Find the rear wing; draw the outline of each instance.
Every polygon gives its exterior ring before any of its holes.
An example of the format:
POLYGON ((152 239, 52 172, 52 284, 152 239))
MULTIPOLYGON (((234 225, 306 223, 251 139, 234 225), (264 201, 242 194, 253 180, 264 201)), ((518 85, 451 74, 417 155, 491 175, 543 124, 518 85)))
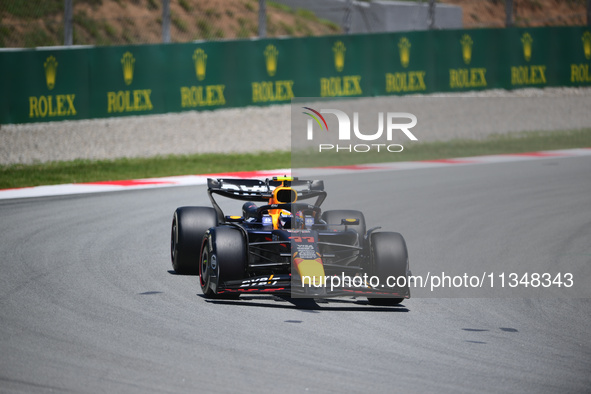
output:
POLYGON ((263 180, 252 179, 214 178, 208 178, 207 182, 208 188, 208 195, 215 209, 221 214, 222 212, 215 200, 213 196, 214 194, 233 199, 245 201, 262 202, 268 202, 273 194, 273 190, 278 187, 289 187, 298 193, 298 200, 313 198, 318 197, 314 206, 320 206, 327 196, 324 190, 324 182, 321 180, 300 180, 295 177, 275 177, 263 180))
POLYGON ((212 178, 208 178, 207 182, 209 195, 216 194, 229 198, 247 201, 257 201, 261 202, 266 201, 271 197, 274 189, 282 183, 277 181, 277 185, 273 185, 268 182, 255 179, 240 179, 220 178, 216 179, 212 178))

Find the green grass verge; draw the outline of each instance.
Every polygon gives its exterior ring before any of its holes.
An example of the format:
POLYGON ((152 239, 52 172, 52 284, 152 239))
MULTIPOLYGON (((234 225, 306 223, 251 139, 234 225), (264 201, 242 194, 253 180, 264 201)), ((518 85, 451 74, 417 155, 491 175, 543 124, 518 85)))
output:
POLYGON ((69 183, 79 183, 112 180, 120 180, 181 175, 188 175, 268 169, 289 168, 291 164, 291 153, 287 152, 268 152, 253 154, 210 154, 175 156, 163 156, 148 158, 132 158, 94 161, 86 160, 79 160, 64 162, 56 162, 27 165, 6 165, 0 167, 0 189, 69 183))
POLYGON ((315 152, 303 152, 292 157, 292 167, 315 167, 349 165, 387 162, 406 161, 434 160, 450 158, 500 154, 522 153, 535 151, 591 147, 591 128, 589 129, 542 132, 543 131, 492 135, 482 140, 453 140, 445 142, 403 142, 404 150, 399 153, 350 153, 346 151, 337 153, 324 152, 322 155, 315 152))
MULTIPOLYGON (((23 187, 29 186, 145 178, 181 175, 288 168, 292 166, 291 152, 276 151, 251 154, 210 154, 92 161, 82 160, 26 165, 8 165, 0 166, 0 189, 23 187)), ((545 150, 591 147, 591 129, 584 130, 515 133, 508 135, 495 135, 483 140, 454 140, 447 142, 426 142, 404 143, 404 151, 400 153, 379 154, 345 153, 337 155, 323 154, 297 155, 293 157, 293 166, 316 166, 345 165, 394 161, 434 160, 438 159, 508 153, 518 153, 545 150)))

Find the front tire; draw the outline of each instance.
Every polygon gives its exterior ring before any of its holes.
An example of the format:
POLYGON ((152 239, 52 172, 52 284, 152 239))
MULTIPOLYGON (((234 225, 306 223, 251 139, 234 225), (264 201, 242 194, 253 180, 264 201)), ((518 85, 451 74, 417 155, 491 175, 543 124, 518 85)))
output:
POLYGON ((225 282, 243 279, 248 262, 247 257, 247 248, 246 241, 242 233, 239 229, 228 226, 222 226, 210 229, 203 239, 199 269, 200 283, 203 294, 208 298, 223 297, 238 298, 238 293, 220 293, 220 288, 225 282))
MULTIPOLYGON (((377 276, 381 284, 385 284, 388 277, 392 276, 397 278, 401 277, 405 277, 405 286, 393 288, 399 292, 399 293, 410 297, 410 291, 408 285, 408 254, 405 240, 401 234, 393 232, 379 232, 370 234, 371 262, 372 275, 377 276)), ((368 297, 369 303, 373 305, 388 306, 399 305, 405 298, 381 298, 383 297, 372 298, 368 297)))
POLYGON ((176 273, 181 274, 198 274, 198 269, 199 257, 201 242, 205 233, 208 229, 217 225, 218 221, 215 209, 208 207, 181 207, 176 209, 173 218, 171 230, 171 256, 172 266, 176 273))

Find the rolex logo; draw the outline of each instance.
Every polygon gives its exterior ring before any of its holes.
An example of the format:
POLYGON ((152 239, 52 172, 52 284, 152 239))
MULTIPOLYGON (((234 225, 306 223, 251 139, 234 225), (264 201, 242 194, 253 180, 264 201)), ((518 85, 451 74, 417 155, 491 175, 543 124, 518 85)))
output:
POLYGON ((333 46, 335 69, 339 72, 343 71, 345 59, 345 54, 346 48, 342 41, 337 41, 333 46))
POLYGON ((123 72, 124 80, 126 85, 130 85, 131 84, 133 80, 134 66, 135 60, 133 56, 130 52, 126 52, 123 56, 121 60, 121 61, 123 68, 123 72))
POLYGON ((273 45, 269 44, 266 48, 264 52, 264 54, 266 62, 266 67, 268 75, 272 77, 276 74, 277 68, 277 62, 278 52, 277 48, 273 45))
POLYGON ((56 75, 58 63, 54 56, 49 56, 44 63, 45 74, 47 86, 49 90, 53 89, 55 85, 56 75))
POLYGON ((411 46, 410 42, 406 37, 402 37, 398 43, 401 65, 405 68, 408 66, 410 58, 410 50, 411 46))
POLYGON ((203 49, 199 48, 194 51, 193 55, 193 59, 195 68, 196 75, 198 80, 201 81, 205 79, 207 54, 205 53, 203 49))
POLYGON ((521 41, 523 45, 523 51, 524 57, 526 61, 530 61, 532 52, 532 47, 533 39, 529 33, 524 33, 522 36, 521 41))
POLYGON ((582 38, 583 44, 583 48, 586 59, 590 60, 591 58, 591 32, 587 31, 583 34, 582 38))
POLYGON ((472 51, 473 41, 469 35, 466 34, 461 37, 460 43, 462 47, 462 54, 463 60, 465 64, 469 64, 471 61, 472 51))

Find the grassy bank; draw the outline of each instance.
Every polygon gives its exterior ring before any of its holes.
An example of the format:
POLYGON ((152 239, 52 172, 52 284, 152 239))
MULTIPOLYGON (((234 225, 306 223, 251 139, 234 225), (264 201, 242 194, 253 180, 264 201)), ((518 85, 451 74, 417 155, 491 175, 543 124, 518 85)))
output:
MULTIPOLYGON (((291 152, 266 152, 254 154, 210 154, 92 161, 82 160, 26 165, 10 165, 0 166, 0 189, 24 187, 29 186, 131 179, 182 175, 287 168, 292 166, 291 152)), ((509 153, 518 153, 545 150, 591 147, 591 129, 584 130, 515 133, 508 135, 495 135, 483 140, 455 140, 447 142, 420 142, 404 144, 404 151, 400 153, 382 154, 360 153, 332 155, 305 154, 294 157, 294 165, 317 166, 344 165, 393 161, 414 161, 509 153)))
POLYGON ((148 158, 127 158, 123 159, 94 161, 86 160, 79 160, 64 162, 56 162, 28 165, 12 165, 0 167, 0 189, 23 187, 27 186, 91 182, 109 180, 119 180, 197 174, 203 174, 236 171, 246 171, 264 169, 289 168, 291 164, 290 151, 284 152, 267 152, 255 154, 210 154, 175 156, 163 156, 148 158))
POLYGON ((293 167, 315 167, 362 164, 383 162, 433 160, 450 158, 502 154, 520 153, 537 151, 591 147, 591 128, 582 130, 524 132, 518 133, 492 135, 483 140, 474 140, 466 139, 441 142, 415 142, 409 141, 403 143, 404 149, 401 153, 359 153, 343 151, 336 153, 327 152, 320 154, 304 152, 293 157, 292 163, 293 167))

